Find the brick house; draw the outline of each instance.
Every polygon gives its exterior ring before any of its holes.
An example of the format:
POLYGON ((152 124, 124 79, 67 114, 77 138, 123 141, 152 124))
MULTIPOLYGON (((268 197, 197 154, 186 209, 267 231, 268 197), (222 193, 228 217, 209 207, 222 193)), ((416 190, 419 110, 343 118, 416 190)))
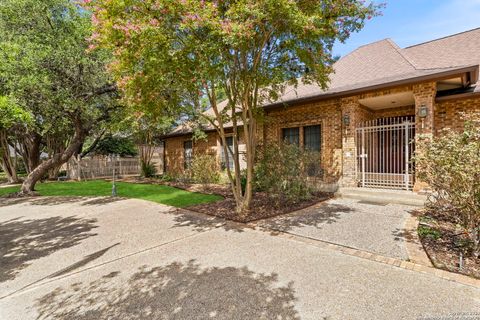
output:
MULTIPOLYGON (((315 85, 299 85, 296 89, 288 87, 278 101, 263 105, 266 117, 258 131, 259 143, 278 142, 285 140, 319 150, 323 174, 323 182, 335 187, 370 187, 411 190, 420 190, 423 184, 415 179, 415 166, 410 159, 415 150, 415 140, 420 135, 438 135, 444 127, 458 129, 463 127, 462 114, 480 112, 480 84, 479 80, 480 50, 480 28, 405 48, 400 48, 389 38, 360 47, 335 63, 329 87, 326 91, 315 85)), ((164 138, 165 148, 165 169, 167 173, 178 174, 183 171, 190 158, 196 154, 208 153, 217 157, 219 164, 224 157, 219 138, 214 130, 206 128, 207 139, 192 142, 190 128, 186 125, 177 128, 164 138)))

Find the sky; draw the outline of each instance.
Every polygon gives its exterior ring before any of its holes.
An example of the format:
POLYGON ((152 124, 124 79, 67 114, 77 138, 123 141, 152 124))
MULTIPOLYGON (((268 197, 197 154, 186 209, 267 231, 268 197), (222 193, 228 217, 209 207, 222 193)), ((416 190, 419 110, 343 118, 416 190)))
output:
POLYGON ((343 56, 363 45, 387 38, 391 38, 395 42, 402 48, 408 46, 446 36, 468 30, 480 27, 480 0, 376 0, 373 2, 386 2, 386 7, 382 11, 382 15, 374 18, 366 23, 365 27, 358 33, 353 34, 344 44, 337 44, 334 48, 334 54, 343 56))

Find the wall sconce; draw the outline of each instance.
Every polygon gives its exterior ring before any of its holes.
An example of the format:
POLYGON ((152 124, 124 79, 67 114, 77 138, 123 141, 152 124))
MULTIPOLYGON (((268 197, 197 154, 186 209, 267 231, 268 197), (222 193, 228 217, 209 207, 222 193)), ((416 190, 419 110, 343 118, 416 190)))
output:
POLYGON ((421 105, 419 109, 418 110, 418 117, 422 118, 426 118, 428 115, 428 107, 425 105, 421 105))
POLYGON ((343 123, 347 128, 350 124, 350 118, 349 114, 345 114, 343 117, 343 123))

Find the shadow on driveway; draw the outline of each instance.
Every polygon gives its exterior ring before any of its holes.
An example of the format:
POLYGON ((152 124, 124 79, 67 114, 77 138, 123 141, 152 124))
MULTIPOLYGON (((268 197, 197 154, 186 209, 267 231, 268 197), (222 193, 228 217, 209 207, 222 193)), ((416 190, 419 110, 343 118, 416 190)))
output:
POLYGON ((300 319, 294 304, 296 300, 292 282, 283 287, 274 286, 278 279, 275 274, 267 275, 254 273, 245 267, 241 268, 228 267, 224 268, 202 268, 192 260, 185 264, 176 262, 165 266, 150 268, 143 266, 126 281, 116 281, 120 272, 113 272, 89 283, 75 283, 69 289, 58 288, 37 300, 36 304, 39 314, 38 319, 76 319, 80 320, 117 319, 300 319))
POLYGON ((174 215, 174 220, 175 224, 174 227, 188 227, 192 228, 195 232, 204 232, 214 228, 220 227, 227 231, 242 232, 246 229, 253 229, 253 227, 243 223, 231 221, 224 218, 212 216, 208 215, 204 213, 200 213, 183 209, 172 208, 168 213, 174 215))
POLYGON ((260 221, 258 225, 273 231, 286 232, 290 231, 295 228, 307 226, 312 226, 316 227, 325 224, 331 224, 335 223, 340 219, 342 213, 349 213, 355 210, 351 208, 340 204, 330 203, 323 203, 315 208, 308 208, 297 213, 289 214, 260 221))
POLYGON ((97 235, 91 231, 96 227, 97 219, 81 219, 73 217, 50 217, 50 218, 30 220, 31 219, 23 220, 20 218, 13 219, 0 223, 0 282, 14 279, 17 273, 24 268, 32 261, 49 255, 58 250, 71 247, 76 245, 86 238, 97 235))

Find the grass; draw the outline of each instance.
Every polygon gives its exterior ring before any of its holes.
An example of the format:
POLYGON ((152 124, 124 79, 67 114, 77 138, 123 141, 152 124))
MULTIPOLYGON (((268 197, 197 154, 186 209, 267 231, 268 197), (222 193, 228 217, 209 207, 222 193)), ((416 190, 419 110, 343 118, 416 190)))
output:
MULTIPOLYGON (((222 199, 222 197, 215 195, 196 193, 191 192, 164 185, 138 184, 134 183, 116 182, 117 194, 120 197, 141 199, 172 206, 177 207, 185 207, 198 204, 214 202, 222 199)), ((94 181, 76 182, 60 182, 38 183, 35 190, 42 196, 89 196, 93 197, 100 196, 110 196, 112 191, 112 183, 101 180, 92 180, 94 181)), ((0 188, 0 196, 19 191, 18 185, 13 187, 0 188)))

